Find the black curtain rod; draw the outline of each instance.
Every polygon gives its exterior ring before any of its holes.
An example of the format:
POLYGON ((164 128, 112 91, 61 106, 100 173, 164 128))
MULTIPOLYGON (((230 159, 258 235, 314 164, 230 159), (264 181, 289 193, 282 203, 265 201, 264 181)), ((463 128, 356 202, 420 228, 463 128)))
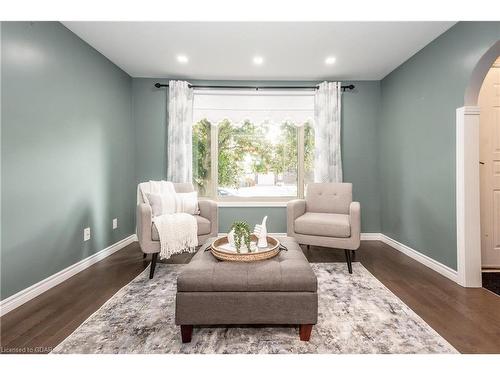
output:
MULTIPOLYGON (((254 89, 257 91, 263 89, 304 89, 317 89, 319 86, 265 86, 261 87, 257 86, 217 86, 209 85, 205 86, 201 85, 190 85, 188 86, 195 89, 198 88, 202 88, 225 89, 254 89)), ((356 87, 353 84, 345 86, 341 86, 341 90, 352 90, 356 87)), ((166 87, 170 86, 167 84, 154 83, 156 88, 166 87)))

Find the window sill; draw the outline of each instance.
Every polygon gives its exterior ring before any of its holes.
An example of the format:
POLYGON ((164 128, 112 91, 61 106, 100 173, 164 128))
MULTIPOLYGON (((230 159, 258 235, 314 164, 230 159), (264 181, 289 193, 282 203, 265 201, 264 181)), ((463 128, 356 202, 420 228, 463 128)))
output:
POLYGON ((219 207, 286 207, 287 205, 287 201, 260 201, 262 202, 254 201, 216 201, 219 207))

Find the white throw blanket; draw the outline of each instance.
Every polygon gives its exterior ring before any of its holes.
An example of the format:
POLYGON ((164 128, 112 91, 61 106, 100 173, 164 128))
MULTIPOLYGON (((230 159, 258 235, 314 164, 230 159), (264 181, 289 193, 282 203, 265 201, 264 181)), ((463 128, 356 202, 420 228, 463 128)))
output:
POLYGON ((182 213, 175 213, 173 214, 167 214, 155 217, 153 219, 159 234, 161 248, 160 257, 162 259, 170 258, 171 255, 187 251, 190 252, 194 252, 197 245, 198 245, 197 236, 197 222, 193 215, 182 213))
MULTIPOLYGON (((186 251, 193 252, 198 244, 197 235, 197 223, 196 218, 192 215, 180 212, 169 214, 164 214, 159 216, 153 217, 153 222, 158 231, 161 249, 159 258, 164 259, 170 258, 173 254, 181 253, 186 251)), ((150 181, 147 183, 141 183, 139 186, 138 197, 138 202, 142 202, 150 204, 146 194, 150 193, 164 195, 173 195, 175 200, 175 188, 171 182, 163 181, 150 181)))

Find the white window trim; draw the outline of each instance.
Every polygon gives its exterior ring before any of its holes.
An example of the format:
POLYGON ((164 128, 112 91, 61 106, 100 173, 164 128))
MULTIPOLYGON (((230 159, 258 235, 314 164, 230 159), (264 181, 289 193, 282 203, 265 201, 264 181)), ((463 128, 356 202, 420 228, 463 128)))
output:
MULTIPOLYGON (((288 202, 289 201, 246 201, 248 200, 240 201, 225 201, 217 200, 218 206, 221 207, 286 207, 288 202)), ((296 199, 298 198, 293 198, 296 199)))

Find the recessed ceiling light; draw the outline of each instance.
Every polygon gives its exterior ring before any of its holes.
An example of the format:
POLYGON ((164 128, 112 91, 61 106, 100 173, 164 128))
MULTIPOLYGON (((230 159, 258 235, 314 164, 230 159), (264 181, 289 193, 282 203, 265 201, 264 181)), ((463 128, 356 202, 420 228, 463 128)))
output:
POLYGON ((189 60, 187 56, 185 55, 177 55, 177 60, 179 63, 183 63, 184 64, 188 62, 189 60))
POLYGON ((336 62, 336 58, 332 56, 330 56, 325 59, 325 64, 330 65, 334 64, 336 62))
POLYGON ((264 60, 263 57, 259 56, 255 56, 253 59, 253 63, 256 65, 260 65, 263 64, 264 60))

